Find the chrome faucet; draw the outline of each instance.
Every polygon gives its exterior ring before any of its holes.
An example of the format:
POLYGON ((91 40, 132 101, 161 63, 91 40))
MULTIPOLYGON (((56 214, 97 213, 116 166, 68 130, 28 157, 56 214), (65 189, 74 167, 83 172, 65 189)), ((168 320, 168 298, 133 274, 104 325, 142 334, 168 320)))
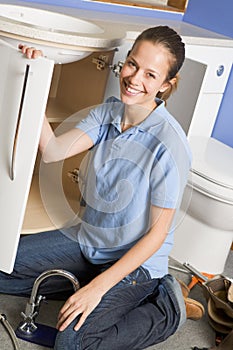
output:
POLYGON ((70 280, 73 285, 74 291, 77 291, 80 287, 78 279, 71 273, 65 270, 59 269, 54 269, 52 270, 48 270, 42 273, 35 281, 32 290, 30 298, 26 306, 25 312, 20 312, 24 320, 20 324, 18 328, 18 332, 26 335, 30 335, 37 330, 37 326, 35 323, 35 319, 39 313, 40 303, 46 298, 41 295, 37 295, 40 284, 46 279, 53 276, 61 276, 66 278, 70 280))

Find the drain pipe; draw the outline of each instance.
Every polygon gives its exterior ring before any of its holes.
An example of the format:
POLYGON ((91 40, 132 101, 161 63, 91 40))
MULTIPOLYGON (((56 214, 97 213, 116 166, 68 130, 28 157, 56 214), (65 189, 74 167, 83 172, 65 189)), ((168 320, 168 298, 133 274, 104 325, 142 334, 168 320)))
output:
POLYGON ((19 345, 18 340, 14 331, 7 319, 6 315, 4 314, 0 314, 0 323, 1 321, 3 325, 9 334, 13 344, 15 350, 20 350, 20 346, 19 345))

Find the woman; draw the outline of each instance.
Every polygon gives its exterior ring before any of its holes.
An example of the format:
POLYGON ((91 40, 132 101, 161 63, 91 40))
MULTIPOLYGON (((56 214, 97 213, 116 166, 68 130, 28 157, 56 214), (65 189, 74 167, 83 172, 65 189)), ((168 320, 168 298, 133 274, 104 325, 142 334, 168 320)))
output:
MULTIPOLYGON (((177 85, 177 74, 183 63, 185 54, 184 45, 179 35, 168 26, 159 26, 144 31, 136 40, 122 68, 120 76, 120 100, 113 97, 103 104, 92 109, 86 118, 73 129, 56 138, 46 118, 45 119, 40 141, 40 148, 44 162, 54 162, 90 149, 87 165, 89 170, 80 168, 81 177, 86 174, 81 184, 83 212, 81 223, 69 230, 48 232, 21 238, 14 271, 11 276, 0 273, 0 291, 4 293, 30 294, 34 280, 42 271, 53 268, 63 268, 75 274, 82 284, 82 288, 69 297, 59 313, 57 327, 59 331, 56 340, 55 349, 69 350, 76 349, 142 349, 162 341, 175 332, 184 322, 186 315, 185 305, 179 284, 168 272, 168 256, 172 246, 176 213, 179 208, 191 161, 190 151, 183 130, 166 109, 164 102, 177 85)), ((56 290, 65 292, 70 286, 59 280, 48 282, 42 288, 42 292, 48 295, 56 290)), ((32 59, 42 54, 40 51, 21 45, 22 52, 32 59)))

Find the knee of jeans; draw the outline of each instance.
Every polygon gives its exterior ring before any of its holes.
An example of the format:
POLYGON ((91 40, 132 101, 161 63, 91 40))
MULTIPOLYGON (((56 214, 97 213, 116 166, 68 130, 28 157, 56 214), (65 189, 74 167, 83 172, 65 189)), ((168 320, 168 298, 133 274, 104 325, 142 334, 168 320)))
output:
POLYGON ((55 344, 54 346, 54 350, 79 350, 78 339, 79 339, 78 334, 79 333, 74 330, 74 327, 77 322, 73 322, 63 331, 58 331, 56 338, 55 344))

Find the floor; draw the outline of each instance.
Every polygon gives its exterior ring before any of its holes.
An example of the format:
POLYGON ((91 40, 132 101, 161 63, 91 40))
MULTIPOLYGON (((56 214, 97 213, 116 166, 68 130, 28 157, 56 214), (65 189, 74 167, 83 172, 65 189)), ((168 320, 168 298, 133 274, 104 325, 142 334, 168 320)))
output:
MULTIPOLYGON (((207 314, 202 319, 197 321, 187 320, 184 326, 174 335, 164 342, 146 349, 147 350, 188 350, 195 346, 202 347, 209 347, 214 345, 214 332, 209 325, 207 314)), ((25 310, 28 299, 19 297, 0 295, 0 314, 4 313, 14 329, 16 329, 21 321, 22 321, 21 312, 25 310)), ((42 303, 39 315, 36 320, 36 322, 52 326, 55 326, 56 321, 56 317, 63 302, 53 301, 49 301, 46 303, 42 303)), ((15 349, 8 334, 2 324, 0 324, 0 350, 8 350, 15 349)), ((48 350, 48 347, 42 346, 26 341, 19 339, 20 350, 48 350)), ((206 306, 205 300, 203 296, 201 287, 197 285, 191 291, 190 297, 200 301, 206 306)), ((224 273, 228 277, 233 278, 233 250, 229 254, 224 273)), ((170 269, 170 273, 188 283, 189 283, 191 277, 190 274, 182 273, 174 269, 170 269)), ((170 265, 175 267, 182 268, 180 264, 170 259, 170 265)))

